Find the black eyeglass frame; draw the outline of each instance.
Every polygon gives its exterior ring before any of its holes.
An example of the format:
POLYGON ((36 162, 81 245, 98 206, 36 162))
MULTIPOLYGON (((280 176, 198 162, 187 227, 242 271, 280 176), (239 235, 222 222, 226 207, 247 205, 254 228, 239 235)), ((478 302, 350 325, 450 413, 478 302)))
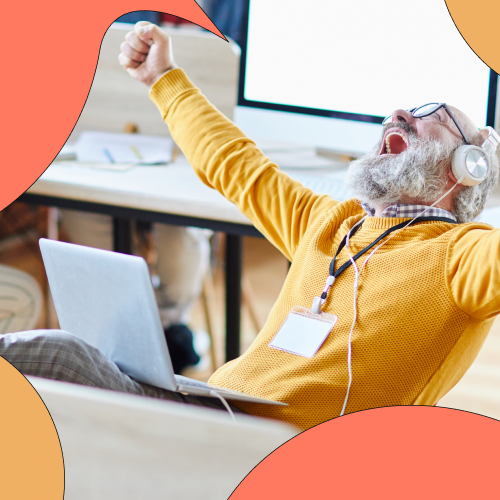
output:
MULTIPOLYGON (((417 118, 421 118, 429 116, 437 111, 443 107, 447 113, 453 121, 462 136, 464 141, 466 145, 470 145, 470 143, 467 139, 461 127, 446 103, 428 103, 418 107, 406 111, 411 113, 413 117, 417 118), (428 113, 416 117, 418 110, 430 105, 434 105, 438 106, 428 113)), ((387 116, 382 123, 384 125, 389 122, 387 121, 392 118, 392 114, 387 116)))

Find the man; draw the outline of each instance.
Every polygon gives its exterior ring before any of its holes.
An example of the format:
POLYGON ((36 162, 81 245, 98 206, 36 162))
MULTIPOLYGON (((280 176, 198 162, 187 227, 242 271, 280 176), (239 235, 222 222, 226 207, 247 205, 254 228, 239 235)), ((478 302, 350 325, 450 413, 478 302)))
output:
MULTIPOLYGON (((435 404, 463 375, 476 356, 500 307, 500 267, 496 262, 500 240, 500 232, 485 224, 472 223, 498 179, 498 159, 489 153, 490 172, 487 180, 472 188, 459 185, 451 170, 451 153, 466 139, 476 145, 485 141, 469 119, 456 109, 443 107, 420 119, 406 110, 396 110, 375 151, 350 165, 348 183, 358 198, 340 204, 327 196, 318 196, 278 170, 243 133, 216 110, 174 63, 168 37, 156 26, 139 22, 121 46, 120 62, 130 74, 150 87, 150 97, 157 105, 174 138, 203 182, 217 189, 251 219, 258 229, 293 262, 284 287, 262 331, 246 353, 219 369, 211 378, 211 383, 288 403, 285 408, 239 402, 234 405, 246 413, 287 421, 305 429, 343 413, 387 405, 435 404), (317 327, 317 316, 310 312, 313 303, 323 311, 321 318, 337 317, 332 330, 311 356, 290 353, 277 343, 277 333, 288 331, 291 312, 300 307, 308 326, 301 334, 303 339, 317 327), (399 224, 402 228, 389 234, 355 261, 352 257, 399 224), (424 212, 429 219, 407 226, 411 219, 424 212), (336 280, 329 278, 329 268, 336 253, 334 268, 336 280)), ((77 361, 65 362, 64 373, 50 376, 80 382, 89 376, 100 378, 90 383, 105 387, 125 376, 103 360, 95 371, 85 369, 99 353, 81 353, 77 361)), ((38 374, 32 341, 6 340, 0 352, 23 372, 38 374)), ((59 350, 70 341, 61 337, 59 350)), ((28 333, 27 338, 41 338, 38 334, 28 333)), ((166 390, 157 395, 171 399, 166 390)), ((201 397, 189 400, 204 405, 201 397)))

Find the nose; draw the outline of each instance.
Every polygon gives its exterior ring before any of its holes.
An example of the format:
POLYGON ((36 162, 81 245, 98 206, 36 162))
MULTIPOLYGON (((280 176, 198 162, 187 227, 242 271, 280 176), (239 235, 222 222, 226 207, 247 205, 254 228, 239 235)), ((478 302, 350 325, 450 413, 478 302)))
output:
POLYGON ((392 121, 395 122, 404 122, 408 123, 412 125, 414 124, 415 119, 411 113, 407 110, 401 109, 396 109, 392 114, 392 121))

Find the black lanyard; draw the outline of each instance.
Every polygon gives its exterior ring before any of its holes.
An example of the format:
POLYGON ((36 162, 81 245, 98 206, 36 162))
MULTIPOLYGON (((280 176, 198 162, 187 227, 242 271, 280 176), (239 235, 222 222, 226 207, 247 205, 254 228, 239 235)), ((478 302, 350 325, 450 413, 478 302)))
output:
MULTIPOLYGON (((444 217, 418 217, 410 222, 406 221, 391 227, 370 244, 355 255, 352 259, 355 261, 391 233, 396 230, 422 222, 429 221, 437 221, 457 224, 456 220, 444 217)), ((340 244, 335 255, 330 263, 329 274, 335 278, 338 278, 352 263, 351 259, 344 263, 336 272, 334 271, 336 258, 346 244, 347 237, 350 233, 350 238, 360 229, 364 221, 345 235, 340 244)), ((327 298, 327 290, 324 290, 321 296, 322 301, 327 298)))

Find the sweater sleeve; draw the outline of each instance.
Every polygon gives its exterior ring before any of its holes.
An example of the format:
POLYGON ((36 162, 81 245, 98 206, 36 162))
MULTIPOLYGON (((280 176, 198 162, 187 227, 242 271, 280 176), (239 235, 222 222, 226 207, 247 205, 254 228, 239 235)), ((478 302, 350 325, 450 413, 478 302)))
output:
POLYGON ((447 273, 448 287, 458 307, 471 316, 479 320, 489 319, 500 313, 500 229, 494 229, 484 224, 478 224, 473 228, 467 226, 460 230, 450 243, 447 259, 447 273))
POLYGON ((278 169, 277 165, 264 155, 249 138, 213 106, 190 81, 181 69, 175 69, 168 72, 155 83, 150 92, 150 97, 157 106, 175 141, 185 155, 199 177, 206 185, 217 190, 230 201, 234 203, 252 222, 288 259, 292 260, 299 241, 307 229, 328 210, 338 203, 326 195, 319 196, 278 169))

